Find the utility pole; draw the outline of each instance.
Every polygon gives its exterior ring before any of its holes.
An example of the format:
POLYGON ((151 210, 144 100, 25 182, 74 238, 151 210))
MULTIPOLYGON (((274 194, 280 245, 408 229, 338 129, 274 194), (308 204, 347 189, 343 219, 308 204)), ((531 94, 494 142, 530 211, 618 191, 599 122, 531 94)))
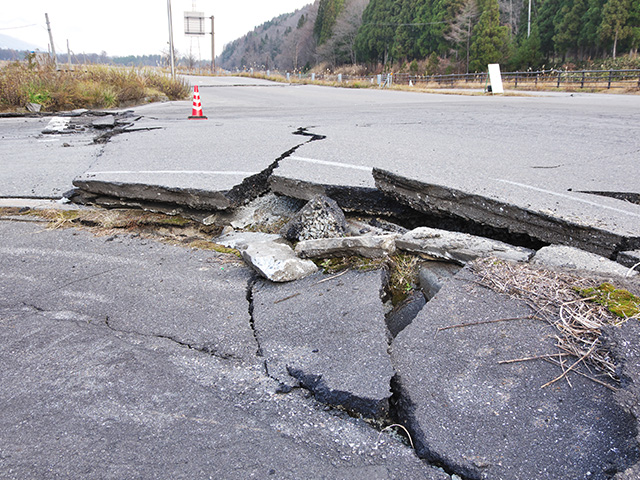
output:
POLYGON ((49 13, 45 13, 45 17, 49 36, 53 58, 54 66, 57 70, 57 58, 51 29, 48 14, 49 13))
POLYGON ((528 7, 528 29, 527 38, 529 38, 531 30, 531 14, 532 0, 529 0, 528 7))
POLYGON ((212 51, 211 70, 212 74, 215 74, 215 42, 214 17, 212 14, 211 19, 211 27, 212 33, 211 31, 212 41, 212 51))
POLYGON ((68 62, 68 69, 70 72, 72 68, 71 61, 71 53, 69 44, 69 40, 67 38, 67 44, 68 62))
POLYGON ((174 55, 173 32, 172 18, 171 5, 171 0, 167 0, 168 15, 169 29, 169 36, 170 54, 171 72, 172 78, 176 79, 175 78, 175 60, 174 55))
POLYGON ((468 19, 467 39, 466 52, 466 72, 468 75, 469 71, 470 51, 471 26, 471 14, 468 19))

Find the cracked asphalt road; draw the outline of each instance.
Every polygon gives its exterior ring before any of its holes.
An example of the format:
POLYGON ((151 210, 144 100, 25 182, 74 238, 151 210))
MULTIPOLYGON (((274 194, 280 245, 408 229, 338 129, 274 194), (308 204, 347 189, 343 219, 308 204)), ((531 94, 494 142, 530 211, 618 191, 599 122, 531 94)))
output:
MULTIPOLYGON (((80 477, 85 478, 266 478, 447 478, 424 464, 399 439, 381 435, 366 423, 319 404, 299 389, 280 396, 281 384, 265 374, 247 297, 250 271, 218 255, 165 246, 137 238, 102 238, 74 230, 46 231, 42 225, 0 221, 2 268, 0 272, 0 367, 3 371, 3 386, 0 390, 0 468, 6 478, 80 477)), ((0 197, 59 198, 79 174, 101 176, 117 183, 163 184, 179 188, 230 192, 246 178, 276 167, 276 174, 307 186, 328 183, 335 187, 374 187, 368 170, 377 167, 487 195, 600 225, 637 235, 638 205, 618 199, 575 192, 575 188, 636 194, 640 183, 633 163, 637 150, 637 98, 567 95, 537 98, 455 97, 278 85, 252 80, 231 88, 225 79, 199 79, 207 122, 187 122, 190 101, 136 107, 136 132, 111 138, 106 144, 93 145, 94 132, 43 136, 44 119, 0 119, 3 140, 0 144, 0 197), (324 139, 312 142, 295 134, 301 128, 324 139)))
POLYGON ((361 478, 447 478, 444 474, 423 464, 399 439, 380 434, 363 421, 319 404, 300 389, 285 395, 275 393, 280 385, 266 375, 252 330, 247 293, 250 270, 221 254, 173 247, 131 237, 97 237, 81 230, 45 230, 43 224, 2 221, 0 225, 2 267, 0 274, 0 366, 3 373, 0 395, 0 478, 361 478))

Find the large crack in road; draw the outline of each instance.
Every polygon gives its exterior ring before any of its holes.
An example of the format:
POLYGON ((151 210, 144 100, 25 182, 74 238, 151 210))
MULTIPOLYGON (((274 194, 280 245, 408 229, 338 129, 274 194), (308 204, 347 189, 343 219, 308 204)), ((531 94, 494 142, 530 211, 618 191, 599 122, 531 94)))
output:
MULTIPOLYGON (((503 465, 495 462, 490 451, 478 457, 467 457, 465 452, 447 450, 451 447, 429 429, 429 414, 416 405, 416 398, 431 398, 442 407, 437 413, 446 413, 449 404, 457 405, 463 412, 472 399, 467 399, 470 379, 477 370, 460 372, 441 388, 450 396, 444 399, 439 391, 426 391, 420 370, 436 366, 436 374, 447 372, 420 347, 427 344, 455 363, 455 355, 429 337, 421 337, 429 327, 437 326, 448 315, 436 316, 431 309, 443 309, 442 302, 416 312, 420 328, 410 323, 389 346, 385 315, 367 310, 381 304, 379 293, 385 283, 377 278, 378 288, 359 286, 365 279, 377 275, 357 272, 352 278, 316 288, 322 282, 313 277, 290 286, 269 284, 250 275, 243 290, 243 347, 220 345, 220 341, 190 341, 188 331, 173 335, 161 332, 168 327, 143 322, 126 328, 106 316, 105 325, 113 332, 165 340, 226 362, 241 362, 256 357, 266 377, 279 383, 278 394, 306 388, 319 402, 368 418, 379 427, 395 422, 406 423, 416 442, 419 455, 466 479, 480 478, 481 473, 489 469, 499 476, 503 465), (412 359, 414 350, 425 356, 412 359), (372 290, 379 297, 371 299, 372 290)), ((358 213, 380 211, 381 203, 373 199, 394 197, 408 215, 387 212, 387 218, 405 224, 446 223, 454 230, 481 230, 485 236, 505 238, 516 244, 525 244, 536 248, 569 235, 569 242, 615 258, 622 248, 638 248, 637 238, 626 238, 590 227, 536 215, 514 206, 496 203, 449 188, 414 184, 389 172, 374 170, 378 188, 373 197, 368 189, 355 189, 322 185, 322 191, 358 213)), ((108 206, 133 205, 152 210, 171 209, 172 213, 197 211, 193 217, 201 220, 212 212, 192 198, 200 192, 173 190, 161 203, 138 199, 132 191, 120 195, 91 190, 90 182, 78 182, 85 189, 83 200, 108 206), (186 192, 190 200, 180 202, 179 197, 186 192)), ((311 132, 308 126, 292 133, 310 138, 283 153, 261 172, 247 176, 230 190, 222 192, 231 210, 265 194, 273 187, 277 169, 304 145, 327 138, 311 132)), ((602 418, 610 423, 593 425, 582 424, 581 428, 600 428, 608 431, 616 441, 627 442, 624 460, 610 461, 609 476, 629 466, 638 456, 630 439, 634 436, 608 415, 621 413, 609 404, 602 407, 582 393, 585 411, 598 413, 600 408, 608 409, 602 418)), ((469 344, 469 338, 453 336, 452 341, 464 344, 457 355, 466 349, 478 358, 492 355, 481 345, 469 344)), ((55 292, 103 275, 96 273, 65 282, 55 292)), ((465 285, 463 294, 452 288, 445 293, 463 306, 469 285, 465 285)), ((498 390, 513 379, 498 377, 498 390)), ((303 190, 308 187, 314 192, 318 185, 296 186, 303 190)), ((458 421, 443 414, 443 423, 458 421)), ((42 306, 30 305, 38 312, 47 312, 42 306)), ((584 384, 579 384, 580 392, 591 392, 584 384)), ((585 448, 600 449, 601 445, 587 444, 585 448)), ((304 198, 309 193, 296 193, 297 198, 304 198)), ((540 419, 533 427, 540 429, 543 423, 540 419)), ((66 310, 81 317, 82 311, 66 310)), ((502 445, 493 445, 496 451, 501 451, 502 445)), ((553 464, 560 472, 564 466, 553 464)), ((218 315, 217 321, 227 321, 218 315)))

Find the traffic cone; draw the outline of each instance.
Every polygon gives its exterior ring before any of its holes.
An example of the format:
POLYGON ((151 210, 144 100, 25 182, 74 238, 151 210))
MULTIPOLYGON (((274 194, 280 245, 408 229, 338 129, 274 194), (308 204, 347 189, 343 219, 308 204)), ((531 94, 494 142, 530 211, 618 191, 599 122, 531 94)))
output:
POLYGON ((207 117, 203 115, 203 111, 200 98, 199 89, 197 85, 194 86, 193 100, 193 104, 192 115, 187 118, 192 119, 207 119, 207 117))

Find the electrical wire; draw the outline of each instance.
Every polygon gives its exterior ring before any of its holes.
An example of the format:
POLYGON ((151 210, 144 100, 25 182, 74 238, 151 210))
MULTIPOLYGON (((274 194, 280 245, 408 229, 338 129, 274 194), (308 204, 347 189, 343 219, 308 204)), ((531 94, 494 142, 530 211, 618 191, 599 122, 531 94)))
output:
POLYGON ((17 29, 28 28, 36 26, 39 26, 39 24, 30 24, 32 25, 27 25, 15 27, 6 27, 0 28, 0 30, 10 30, 17 29))

